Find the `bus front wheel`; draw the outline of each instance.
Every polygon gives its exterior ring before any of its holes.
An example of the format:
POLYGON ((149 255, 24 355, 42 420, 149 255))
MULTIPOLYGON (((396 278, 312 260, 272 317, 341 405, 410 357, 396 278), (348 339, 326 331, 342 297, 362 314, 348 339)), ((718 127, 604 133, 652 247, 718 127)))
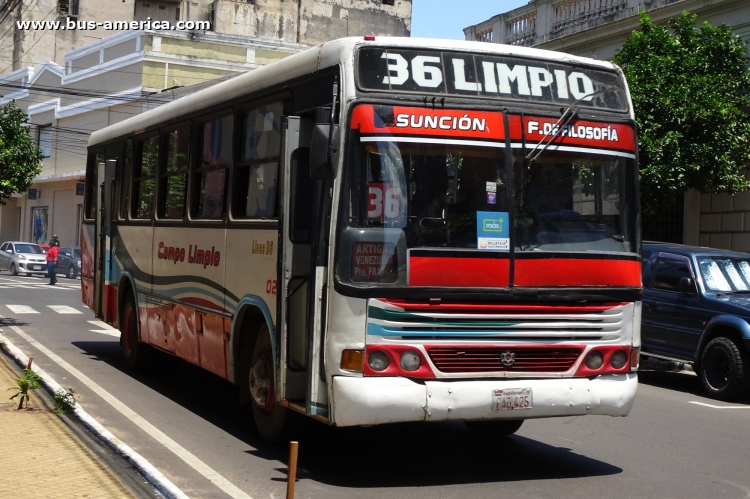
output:
POLYGON ((287 417, 286 408, 276 402, 276 390, 273 363, 273 356, 269 328, 265 324, 258 332, 246 376, 256 428, 263 439, 272 442, 278 440, 284 431, 287 417))
POLYGON ((129 296, 125 300, 122 311, 122 316, 121 337, 120 342, 122 349, 122 354, 125 365, 129 370, 135 371, 142 370, 147 364, 149 352, 149 345, 140 342, 138 334, 138 316, 133 297, 129 296))

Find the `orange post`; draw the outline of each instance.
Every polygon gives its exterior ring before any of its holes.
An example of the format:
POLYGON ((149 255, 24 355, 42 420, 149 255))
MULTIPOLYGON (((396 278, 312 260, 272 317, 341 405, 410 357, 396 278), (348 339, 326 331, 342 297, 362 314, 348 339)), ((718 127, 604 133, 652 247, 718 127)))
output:
POLYGON ((293 499, 294 497, 296 478, 297 465, 298 449, 298 443, 299 442, 295 441, 290 442, 289 455, 288 480, 287 481, 287 492, 286 499, 293 499))

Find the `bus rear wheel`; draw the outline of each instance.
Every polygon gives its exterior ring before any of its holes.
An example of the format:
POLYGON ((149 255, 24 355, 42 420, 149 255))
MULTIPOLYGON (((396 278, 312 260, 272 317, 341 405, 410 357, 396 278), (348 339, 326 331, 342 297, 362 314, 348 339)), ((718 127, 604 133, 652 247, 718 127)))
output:
POLYGON ((247 365, 246 379, 251 401, 252 409, 256 427, 261 437, 266 440, 272 442, 278 440, 284 432, 287 418, 286 408, 276 402, 276 391, 270 333, 268 328, 265 324, 258 332, 250 361, 247 365))
POLYGON ((120 342, 122 349, 122 356, 126 367, 132 371, 138 371, 146 367, 149 355, 149 345, 140 342, 138 331, 138 318, 137 311, 134 300, 132 296, 128 296, 125 300, 122 311, 122 321, 120 342))

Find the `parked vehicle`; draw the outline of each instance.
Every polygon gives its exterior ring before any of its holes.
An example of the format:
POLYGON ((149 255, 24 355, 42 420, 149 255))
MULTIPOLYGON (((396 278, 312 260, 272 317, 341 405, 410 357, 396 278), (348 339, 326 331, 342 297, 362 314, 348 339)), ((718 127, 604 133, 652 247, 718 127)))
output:
POLYGON ((80 273, 81 263, 81 253, 80 248, 74 247, 63 247, 59 249, 58 258, 58 262, 56 265, 56 271, 59 273, 65 273, 66 277, 75 280, 80 273))
POLYGON ((13 276, 17 275, 22 272, 29 276, 33 274, 46 274, 46 260, 45 253, 39 245, 33 243, 21 242, 5 242, 0 247, 0 269, 10 271, 13 276))
POLYGON ((750 254, 715 249, 664 243, 643 242, 643 281, 644 289, 642 319, 642 354, 658 358, 691 363, 708 395, 719 400, 732 400, 746 391, 750 385, 750 254))

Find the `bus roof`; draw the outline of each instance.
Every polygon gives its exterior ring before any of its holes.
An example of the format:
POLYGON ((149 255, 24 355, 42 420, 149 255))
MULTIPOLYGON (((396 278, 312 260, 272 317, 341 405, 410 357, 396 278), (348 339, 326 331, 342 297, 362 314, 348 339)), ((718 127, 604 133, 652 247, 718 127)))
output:
POLYGON ((553 51, 510 45, 482 42, 401 37, 388 37, 378 36, 366 41, 363 36, 337 39, 295 54, 276 62, 245 73, 128 119, 95 132, 90 137, 89 146, 104 143, 122 136, 166 122, 179 119, 188 113, 200 111, 240 97, 248 92, 265 88, 348 61, 344 68, 353 77, 354 72, 352 55, 359 46, 388 46, 404 48, 421 48, 503 56, 513 56, 550 62, 555 62, 585 66, 595 69, 618 70, 613 63, 553 51))

